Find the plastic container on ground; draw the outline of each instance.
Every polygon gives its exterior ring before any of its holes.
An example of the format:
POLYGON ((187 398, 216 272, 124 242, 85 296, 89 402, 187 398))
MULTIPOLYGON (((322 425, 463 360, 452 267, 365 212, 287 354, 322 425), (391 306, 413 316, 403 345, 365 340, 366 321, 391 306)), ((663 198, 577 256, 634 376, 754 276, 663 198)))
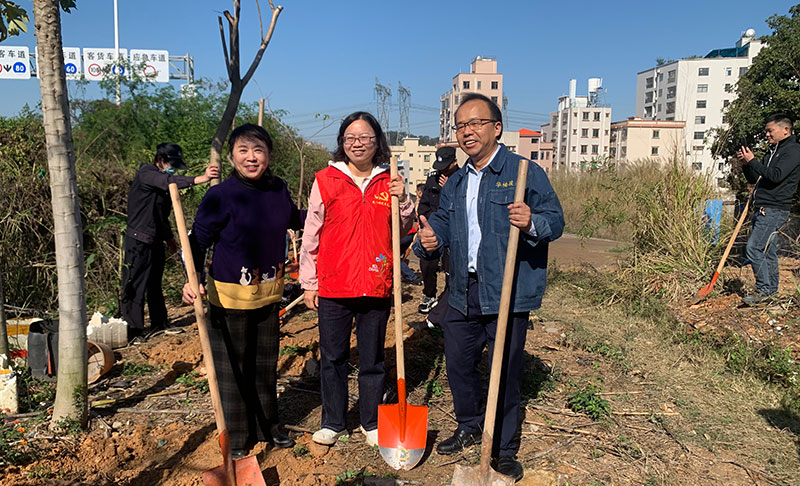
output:
POLYGON ((104 316, 99 312, 95 312, 89 322, 87 329, 87 340, 93 342, 105 344, 113 348, 124 347, 128 345, 127 332, 127 325, 126 321, 116 318, 108 318, 104 316))
POLYGON ((17 381, 17 377, 15 373, 10 367, 7 355, 3 354, 0 357, 0 412, 10 414, 18 413, 19 409, 17 381))

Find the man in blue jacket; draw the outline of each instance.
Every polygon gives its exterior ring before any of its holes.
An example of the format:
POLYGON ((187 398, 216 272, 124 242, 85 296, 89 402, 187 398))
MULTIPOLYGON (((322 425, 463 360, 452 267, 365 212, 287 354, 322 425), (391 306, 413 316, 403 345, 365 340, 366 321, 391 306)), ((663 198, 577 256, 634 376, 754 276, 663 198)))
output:
POLYGON ((473 93, 465 96, 456 112, 454 129, 460 146, 469 157, 467 163, 449 178, 442 189, 439 209, 428 218, 421 217, 420 239, 413 249, 420 258, 435 258, 446 246, 450 251, 450 301, 443 323, 447 370, 458 426, 453 436, 436 446, 439 454, 453 454, 481 440, 484 411, 481 406, 482 388, 478 367, 483 349, 488 343, 490 360, 493 351, 510 224, 519 227, 521 231, 516 273, 507 333, 507 338, 497 416, 499 433, 493 435, 500 440, 494 446, 495 470, 520 480, 524 471, 515 456, 519 448, 518 434, 520 398, 520 381, 524 365, 524 349, 529 311, 539 308, 545 288, 548 244, 562 234, 564 224, 562 208, 545 172, 535 163, 529 164, 524 202, 513 203, 519 157, 498 142, 503 130, 501 113, 497 105, 485 96, 473 93))

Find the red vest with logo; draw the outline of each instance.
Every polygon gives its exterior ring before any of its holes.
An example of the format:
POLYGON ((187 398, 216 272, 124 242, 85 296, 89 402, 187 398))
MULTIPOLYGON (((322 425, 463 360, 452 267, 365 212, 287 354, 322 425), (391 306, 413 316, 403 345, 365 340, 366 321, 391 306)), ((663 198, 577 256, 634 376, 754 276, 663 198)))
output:
POLYGON ((391 219, 391 202, 388 184, 390 177, 388 171, 378 174, 370 181, 363 194, 350 177, 335 167, 329 167, 315 174, 325 211, 320 236, 317 269, 319 296, 329 298, 374 297, 385 298, 391 296, 392 286, 391 219))

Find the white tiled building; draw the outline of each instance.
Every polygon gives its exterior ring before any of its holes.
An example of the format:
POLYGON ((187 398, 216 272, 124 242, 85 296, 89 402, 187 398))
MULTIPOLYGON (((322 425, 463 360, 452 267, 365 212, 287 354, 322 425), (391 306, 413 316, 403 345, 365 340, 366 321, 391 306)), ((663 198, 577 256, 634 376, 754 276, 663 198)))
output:
POLYGON ((721 111, 735 98, 733 90, 739 77, 745 73, 762 47, 762 41, 756 37, 754 29, 748 29, 740 38, 734 47, 712 50, 706 56, 689 58, 668 62, 637 74, 636 116, 654 120, 678 120, 686 122, 684 134, 686 162, 698 172, 707 171, 720 183, 728 169, 726 162, 713 156, 710 149, 709 129, 717 127, 727 127, 721 111))
POLYGON ((496 58, 477 56, 470 64, 470 72, 456 74, 452 80, 452 89, 441 95, 440 122, 440 142, 456 141, 455 133, 450 129, 454 124, 455 112, 463 96, 469 93, 477 93, 485 95, 500 107, 502 107, 503 95, 503 74, 497 72, 497 62, 496 58))
POLYGON ((576 96, 576 80, 570 80, 570 94, 559 97, 558 110, 550 114, 550 123, 542 125, 543 142, 553 142, 552 170, 577 171, 588 168, 592 162, 606 158, 609 154, 611 114, 611 108, 600 103, 599 98, 602 80, 598 78, 590 78, 588 84, 588 96, 576 96))

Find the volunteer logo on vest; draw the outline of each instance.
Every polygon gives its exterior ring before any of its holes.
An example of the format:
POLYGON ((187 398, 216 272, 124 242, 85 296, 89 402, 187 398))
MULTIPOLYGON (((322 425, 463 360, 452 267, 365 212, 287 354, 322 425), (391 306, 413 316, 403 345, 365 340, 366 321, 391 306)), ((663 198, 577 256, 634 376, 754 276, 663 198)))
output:
POLYGON ((381 254, 375 258, 375 263, 372 264, 368 270, 368 271, 380 274, 383 274, 387 267, 388 259, 386 255, 381 254))

